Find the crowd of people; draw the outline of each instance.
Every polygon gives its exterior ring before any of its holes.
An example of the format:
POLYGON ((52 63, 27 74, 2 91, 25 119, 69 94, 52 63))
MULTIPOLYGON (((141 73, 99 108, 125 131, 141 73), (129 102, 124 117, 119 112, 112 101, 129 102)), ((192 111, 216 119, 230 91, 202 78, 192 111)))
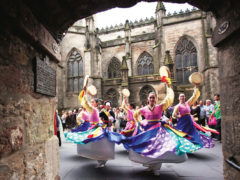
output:
MULTIPOLYGON (((216 94, 214 97, 214 102, 211 101, 213 100, 207 99, 204 104, 204 100, 196 101, 191 107, 190 113, 194 117, 194 121, 200 125, 209 127, 215 129, 219 132, 221 132, 221 123, 220 100, 220 95, 216 94), (215 122, 209 123, 210 118, 216 118, 215 122)), ((106 103, 97 105, 99 112, 103 112, 105 109, 111 113, 111 130, 119 133, 124 130, 127 124, 127 118, 128 112, 122 107, 111 107, 111 103, 107 101, 106 103)), ((81 123, 77 121, 77 117, 82 111, 86 111, 82 107, 81 108, 67 111, 63 110, 59 119, 61 121, 64 131, 73 129, 78 127, 81 123)), ((165 121, 169 121, 173 126, 177 124, 177 119, 172 118, 172 114, 175 107, 171 106, 164 112, 162 117, 165 121)), ((213 133, 212 132, 211 137, 217 140, 221 141, 221 136, 213 133)), ((141 107, 130 104, 131 108, 135 111, 141 107)), ((142 114, 142 119, 146 119, 145 118, 142 114)), ((140 106, 144 108, 144 105, 140 106)), ((98 103, 97 99, 96 100, 98 103)))
MULTIPOLYGON (((127 114, 124 111, 122 107, 111 107, 109 102, 107 105, 99 105, 98 108, 99 112, 103 112, 103 110, 106 110, 111 113, 112 118, 111 121, 111 127, 112 131, 117 132, 121 132, 121 130, 125 128, 127 121, 126 116, 127 118, 127 114)), ((61 120, 63 126, 63 130, 70 130, 74 128, 77 128, 80 124, 77 120, 77 116, 83 111, 85 111, 84 108, 80 107, 82 108, 71 110, 66 111, 64 110, 62 111, 61 120)))

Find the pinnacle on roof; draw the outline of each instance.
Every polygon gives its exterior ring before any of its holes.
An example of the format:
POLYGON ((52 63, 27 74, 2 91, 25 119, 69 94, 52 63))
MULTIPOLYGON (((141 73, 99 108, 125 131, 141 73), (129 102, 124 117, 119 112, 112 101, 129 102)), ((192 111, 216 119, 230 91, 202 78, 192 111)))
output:
POLYGON ((126 60, 126 56, 123 56, 122 59, 122 63, 121 70, 125 70, 123 69, 128 70, 128 68, 126 60))
POLYGON ((126 20, 125 25, 125 30, 126 30, 130 29, 129 20, 126 20))
POLYGON ((191 11, 187 8, 185 11, 185 13, 189 13, 191 11))
POLYGON ((170 51, 167 51, 165 52, 164 65, 168 65, 173 64, 173 62, 172 58, 170 54, 170 51))
POLYGON ((166 11, 165 7, 162 1, 158 1, 156 9, 156 12, 161 10, 166 11))

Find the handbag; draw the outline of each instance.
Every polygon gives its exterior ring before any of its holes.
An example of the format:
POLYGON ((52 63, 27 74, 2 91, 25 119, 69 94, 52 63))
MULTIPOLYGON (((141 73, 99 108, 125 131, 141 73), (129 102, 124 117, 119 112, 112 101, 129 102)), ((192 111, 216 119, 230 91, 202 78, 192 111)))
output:
POLYGON ((209 116, 209 120, 208 125, 216 125, 217 123, 216 117, 215 117, 210 118, 209 116))

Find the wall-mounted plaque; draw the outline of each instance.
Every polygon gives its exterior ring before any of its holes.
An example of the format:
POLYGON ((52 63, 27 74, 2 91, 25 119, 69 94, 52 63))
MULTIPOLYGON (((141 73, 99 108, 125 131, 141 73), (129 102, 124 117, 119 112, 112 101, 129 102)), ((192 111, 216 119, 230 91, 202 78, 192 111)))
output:
POLYGON ((42 60, 38 57, 36 57, 34 61, 35 66, 34 67, 34 74, 35 78, 34 83, 35 92, 50 96, 56 96, 56 71, 42 60))

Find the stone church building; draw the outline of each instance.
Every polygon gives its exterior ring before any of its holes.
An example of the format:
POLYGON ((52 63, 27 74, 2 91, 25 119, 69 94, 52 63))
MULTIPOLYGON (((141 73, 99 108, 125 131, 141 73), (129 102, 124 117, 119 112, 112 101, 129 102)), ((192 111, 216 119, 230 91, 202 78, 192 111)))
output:
MULTIPOLYGON (((95 15, 89 17, 78 21, 68 29, 61 43, 61 57, 62 61, 58 73, 58 105, 59 109, 71 109, 79 107, 78 95, 83 85, 83 80, 85 75, 90 75, 90 84, 94 84, 98 91, 97 97, 103 100, 107 100, 111 101, 113 106, 119 106, 122 100, 122 96, 121 92, 123 88, 128 88, 131 94, 128 101, 137 105, 146 104, 147 95, 150 91, 154 91, 158 94, 163 94, 165 90, 164 85, 160 82, 159 69, 163 64, 170 68, 173 88, 175 92, 175 103, 177 102, 178 94, 184 92, 188 98, 192 93, 193 85, 189 83, 188 78, 191 73, 198 71, 204 74, 204 82, 200 87, 202 99, 212 98, 214 94, 219 92, 219 78, 216 48, 212 46, 211 39, 212 30, 215 26, 215 20, 211 13, 201 11, 194 8, 191 10, 181 11, 178 13, 166 14, 166 10, 162 2, 158 2, 155 12, 155 17, 148 18, 133 22, 126 20, 125 24, 116 25, 99 30, 95 25, 96 20, 95 15)), ((159 95, 158 100, 164 98, 159 95)))

